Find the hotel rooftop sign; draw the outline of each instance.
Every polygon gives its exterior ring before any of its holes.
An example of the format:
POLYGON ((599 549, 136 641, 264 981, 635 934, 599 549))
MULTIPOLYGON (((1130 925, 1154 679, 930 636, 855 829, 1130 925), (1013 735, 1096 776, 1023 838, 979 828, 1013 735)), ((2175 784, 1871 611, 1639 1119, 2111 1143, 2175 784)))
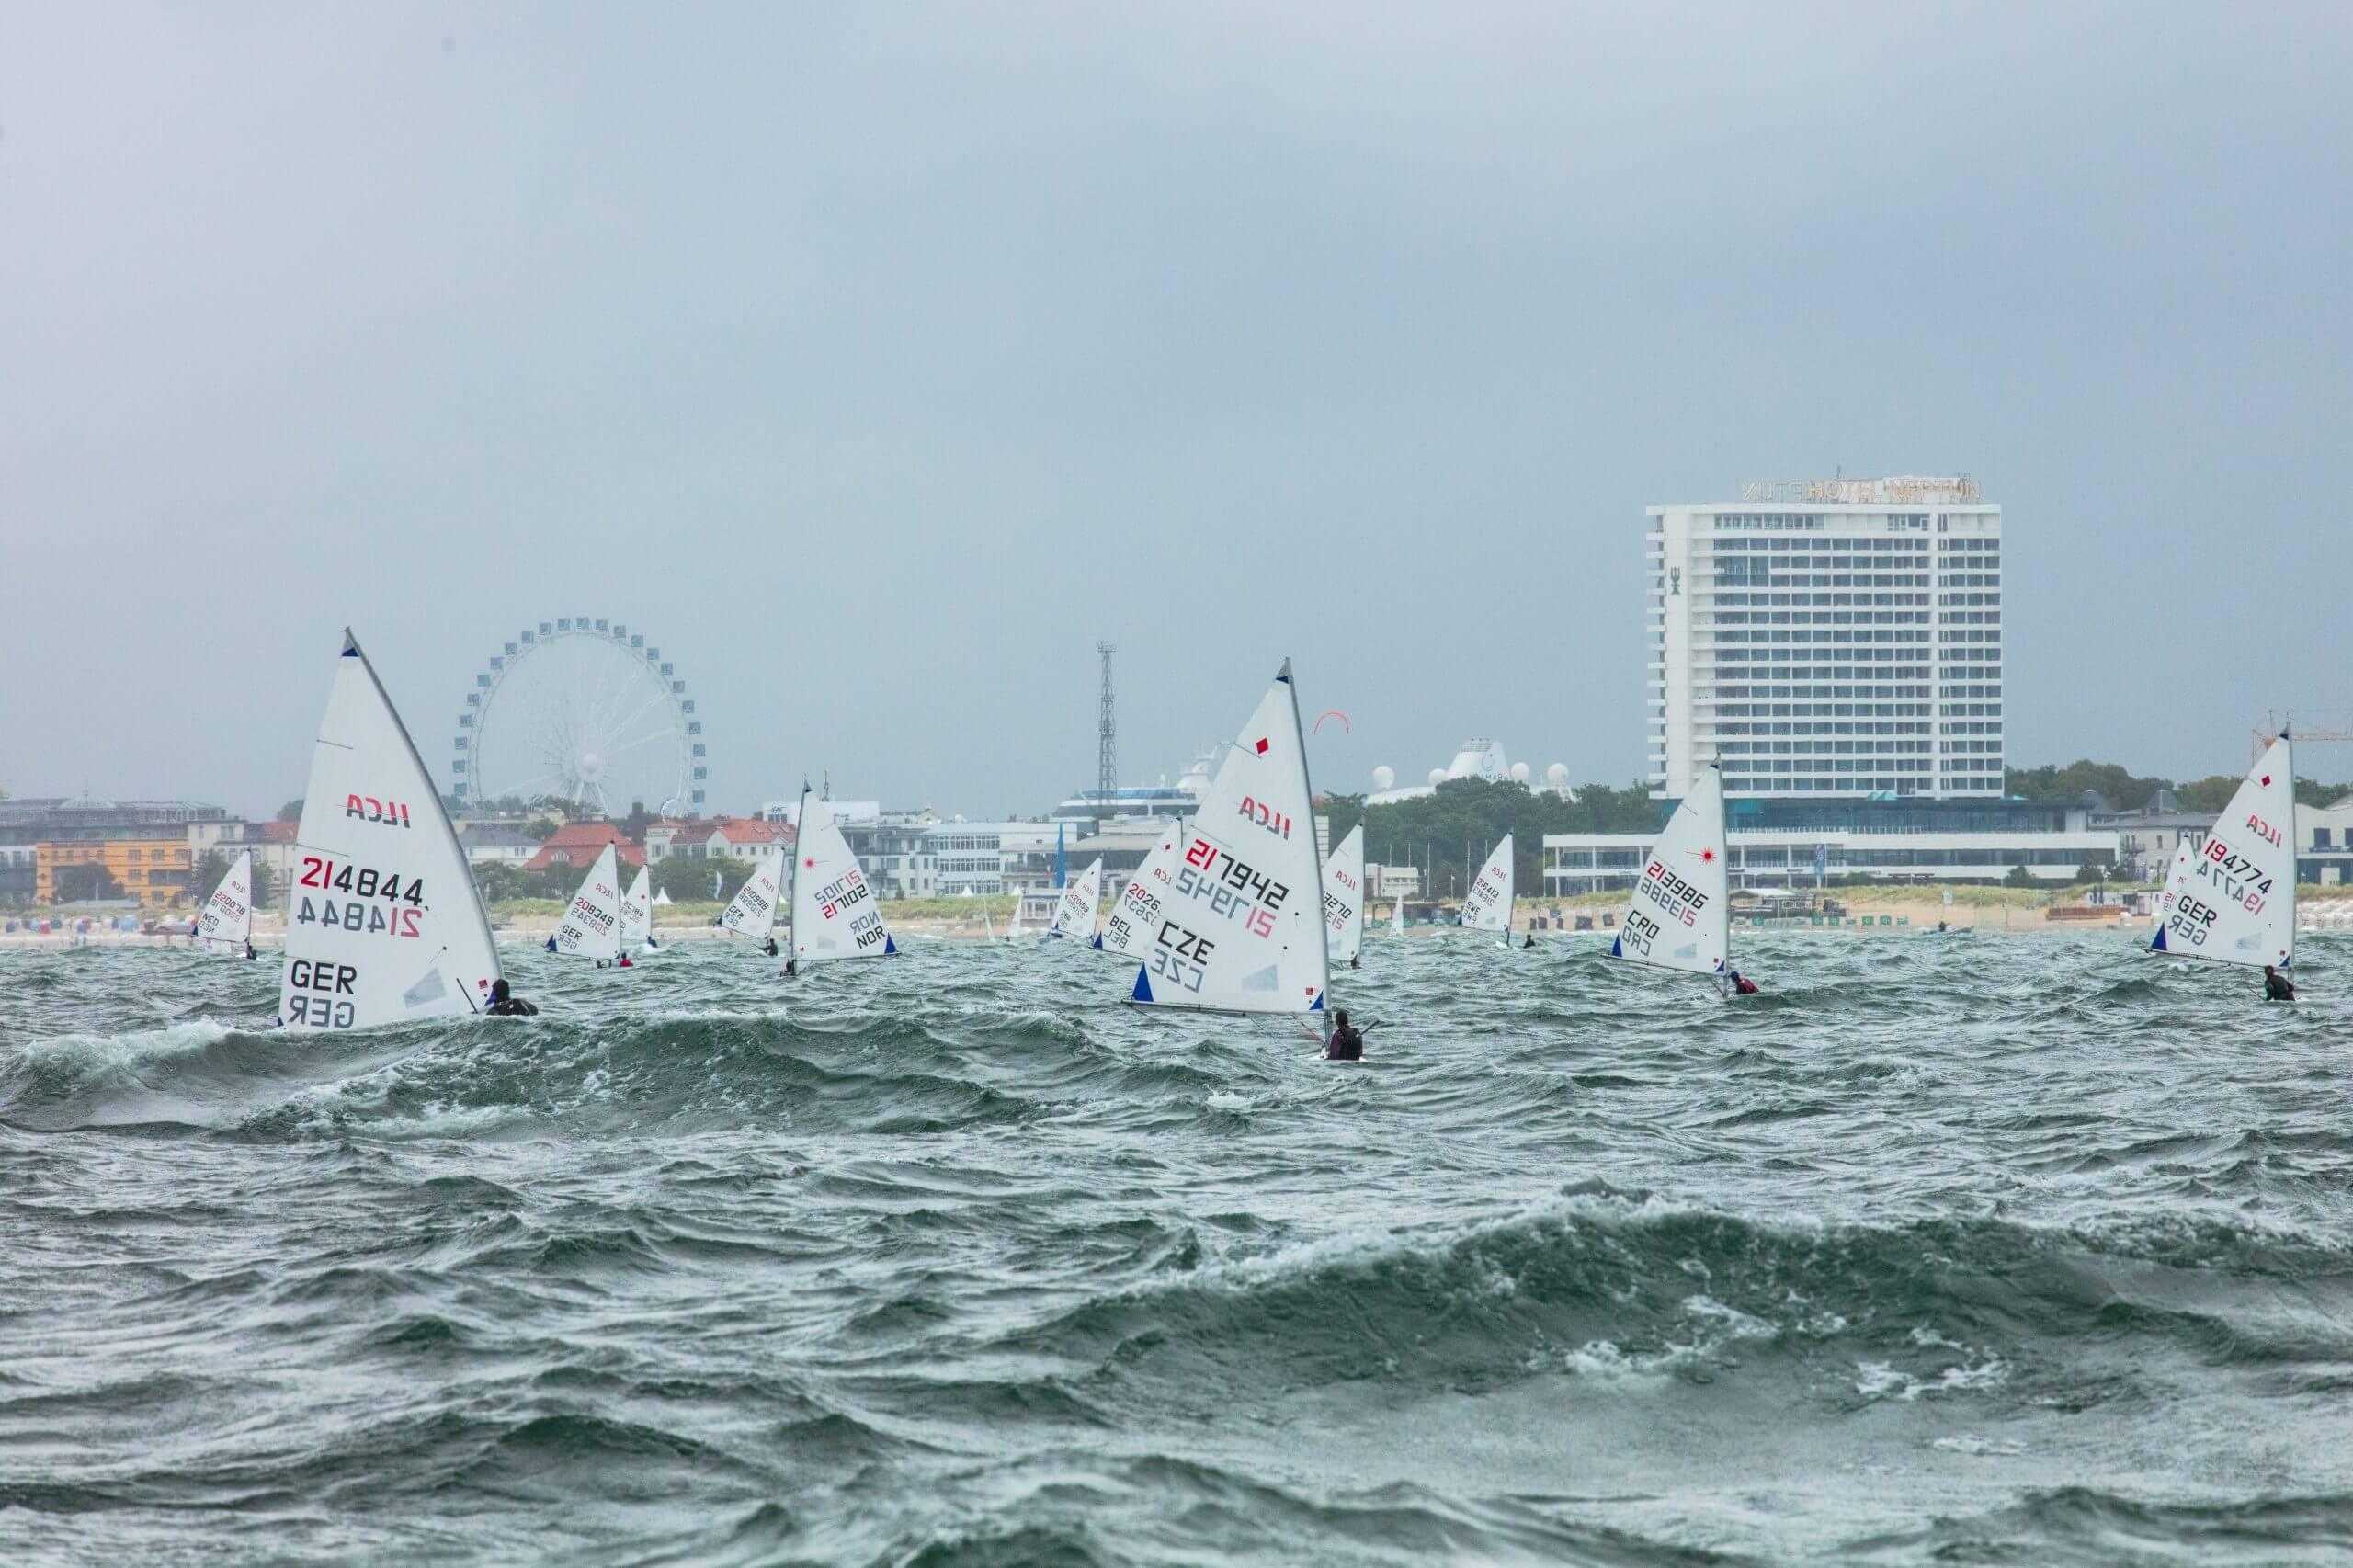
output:
POLYGON ((1909 475, 1871 479, 1783 482, 1750 481, 1742 486, 1741 501, 1753 504, 1851 505, 1923 505, 1975 503, 1982 500, 1982 488, 1976 481, 1966 477, 1925 477, 1909 475))

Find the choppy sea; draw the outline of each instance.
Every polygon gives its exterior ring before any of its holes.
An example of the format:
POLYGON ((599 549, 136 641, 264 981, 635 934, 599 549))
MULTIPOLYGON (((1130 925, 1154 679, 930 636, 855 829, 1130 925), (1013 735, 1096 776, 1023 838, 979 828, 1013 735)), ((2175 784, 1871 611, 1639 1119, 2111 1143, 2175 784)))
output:
POLYGON ((622 973, 511 949, 508 972, 544 1014, 334 1037, 271 1033, 278 966, 152 948, 0 952, 0 1558, 11 1563, 420 1561, 614 1563, 2324 1562, 2353 1554, 2353 948, 2309 938, 2296 1006, 2263 1006, 2256 976, 2139 955, 2119 937, 1760 937, 1742 955, 1768 994, 1742 1004, 1611 962, 1589 937, 1518 952, 1451 932, 1372 937, 1338 999, 1378 1023, 1365 1067, 1319 1065, 1295 1027, 1123 1009, 1131 970, 1084 949, 907 941, 904 957, 786 980, 744 944, 682 942, 622 973))

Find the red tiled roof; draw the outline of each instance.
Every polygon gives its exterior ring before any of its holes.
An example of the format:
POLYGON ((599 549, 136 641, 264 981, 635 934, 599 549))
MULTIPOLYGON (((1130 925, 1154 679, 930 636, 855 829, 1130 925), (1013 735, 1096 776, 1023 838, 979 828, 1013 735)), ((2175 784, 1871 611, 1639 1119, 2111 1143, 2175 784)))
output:
POLYGON ((791 843, 795 835, 790 824, 771 823, 761 819, 714 818, 696 820, 674 825, 669 836, 671 846, 706 844, 714 836, 723 837, 730 845, 738 846, 791 843))
POLYGON ((256 824, 261 829, 259 836, 262 841, 269 843, 291 843, 297 840, 299 822, 272 820, 256 824))
POLYGON ((604 844, 615 844, 620 863, 633 868, 646 864, 642 847, 628 839, 616 824, 606 822, 576 822, 562 824, 524 865, 524 870, 542 870, 554 864, 585 868, 592 863, 604 844))

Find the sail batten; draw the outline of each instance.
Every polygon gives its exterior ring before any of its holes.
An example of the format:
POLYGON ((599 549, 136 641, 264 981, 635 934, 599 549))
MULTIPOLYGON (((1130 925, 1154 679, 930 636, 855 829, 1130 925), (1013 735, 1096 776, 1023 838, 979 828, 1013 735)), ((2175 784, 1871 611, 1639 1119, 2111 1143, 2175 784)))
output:
POLYGON ((1721 769, 1711 764, 1681 803, 1646 859, 1611 951, 1613 956, 1679 971, 1713 975, 1728 970, 1730 933, 1727 858, 1721 769))
POLYGON ((2202 842, 2183 838, 2167 876, 2159 911, 2161 924, 2150 946, 2154 952, 2241 965, 2289 967, 2292 964, 2296 911, 2292 744, 2284 733, 2265 751, 2202 842))
POLYGON ((464 855, 433 783, 375 672, 347 629, 314 747, 296 840, 278 1018, 290 1028, 350 1028, 481 1009, 501 972, 494 943, 464 855))
POLYGON ((1142 959, 1130 999, 1140 1005, 1254 1014, 1319 1011, 1325 1006, 1329 962, 1304 736, 1288 660, 1232 746, 1195 816, 1164 839, 1131 884, 1111 921, 1119 949, 1142 959))

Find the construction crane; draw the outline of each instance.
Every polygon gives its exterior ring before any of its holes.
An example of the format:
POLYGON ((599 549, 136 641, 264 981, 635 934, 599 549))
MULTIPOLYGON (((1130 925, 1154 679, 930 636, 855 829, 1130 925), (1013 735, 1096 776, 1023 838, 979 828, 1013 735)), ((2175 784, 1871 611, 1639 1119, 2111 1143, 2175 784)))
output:
POLYGON ((2304 724, 2290 724, 2290 716, 2278 710, 2267 711, 2251 733, 2252 746, 2250 763, 2258 758, 2285 731, 2291 731, 2293 738, 2297 743, 2353 743, 2353 728, 2318 728, 2304 724))

